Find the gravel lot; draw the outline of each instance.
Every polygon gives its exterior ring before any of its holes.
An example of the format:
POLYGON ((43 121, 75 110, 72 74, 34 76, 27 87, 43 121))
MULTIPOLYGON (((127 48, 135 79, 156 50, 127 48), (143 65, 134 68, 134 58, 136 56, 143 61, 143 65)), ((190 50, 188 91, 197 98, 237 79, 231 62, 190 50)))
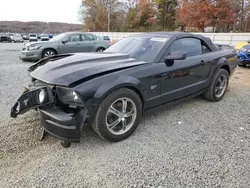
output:
POLYGON ((0 140, 0 187, 50 187, 148 187, 233 187, 250 187, 250 120, 249 116, 250 108, 250 69, 238 68, 231 80, 228 93, 222 101, 218 103, 207 102, 201 98, 196 98, 174 106, 155 111, 145 117, 133 136, 122 142, 113 144, 105 142, 95 135, 91 129, 85 127, 80 144, 74 144, 68 149, 62 148, 59 140, 49 136, 43 141, 39 141, 36 129, 40 123, 36 112, 30 112, 15 119, 9 118, 10 107, 21 93, 24 86, 28 84, 30 79, 27 74, 26 69, 33 63, 26 63, 19 60, 19 51, 24 44, 0 43, 0 140))

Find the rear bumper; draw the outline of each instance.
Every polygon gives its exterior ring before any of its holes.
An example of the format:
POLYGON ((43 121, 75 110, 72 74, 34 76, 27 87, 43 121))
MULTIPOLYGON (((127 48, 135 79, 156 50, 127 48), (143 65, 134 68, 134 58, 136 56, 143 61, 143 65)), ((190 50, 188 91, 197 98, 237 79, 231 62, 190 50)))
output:
POLYGON ((86 119, 86 114, 87 110, 85 108, 79 109, 77 113, 71 114, 66 113, 55 107, 51 107, 51 108, 44 109, 40 109, 40 112, 42 125, 46 131, 47 132, 56 137, 62 140, 77 142, 81 141, 80 140, 81 135, 81 131, 86 119))

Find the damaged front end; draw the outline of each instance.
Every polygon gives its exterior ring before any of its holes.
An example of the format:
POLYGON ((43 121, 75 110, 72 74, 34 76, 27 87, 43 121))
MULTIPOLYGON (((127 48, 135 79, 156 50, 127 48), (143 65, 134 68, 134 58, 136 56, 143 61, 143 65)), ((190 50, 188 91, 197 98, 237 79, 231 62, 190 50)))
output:
POLYGON ((69 88, 61 87, 57 86, 49 85, 38 80, 36 80, 29 87, 25 89, 23 93, 18 99, 12 108, 10 116, 15 119, 19 115, 24 113, 32 109, 37 109, 40 114, 42 125, 45 131, 58 138, 64 141, 71 141, 78 142, 80 141, 81 131, 86 119, 86 115, 87 111, 83 102, 80 95, 75 91, 74 91, 69 88))

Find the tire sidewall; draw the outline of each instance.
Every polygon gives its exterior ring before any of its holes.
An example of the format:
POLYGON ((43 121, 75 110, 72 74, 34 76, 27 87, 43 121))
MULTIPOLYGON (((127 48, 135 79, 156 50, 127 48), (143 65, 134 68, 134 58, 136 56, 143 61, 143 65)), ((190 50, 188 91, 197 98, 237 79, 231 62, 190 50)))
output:
POLYGON ((45 49, 42 53, 42 57, 43 59, 45 57, 45 53, 48 51, 53 51, 56 56, 56 51, 51 49, 45 49))
POLYGON ((106 98, 100 106, 97 113, 97 119, 96 123, 97 123, 96 127, 101 135, 100 136, 104 138, 106 140, 113 142, 117 142, 123 140, 127 138, 135 131, 137 127, 140 122, 142 114, 142 103, 140 98, 134 91, 127 89, 123 89, 121 90, 117 90, 117 92, 114 92, 106 98), (124 97, 131 99, 134 103, 135 103, 137 112, 137 116, 133 125, 127 132, 121 135, 115 135, 111 133, 108 129, 106 125, 106 115, 110 105, 118 99, 124 97))
POLYGON ((106 49, 103 48, 101 47, 97 49, 96 52, 102 52, 106 49), (100 51, 100 50, 101 50, 102 51, 100 51))
POLYGON ((223 69, 220 69, 217 74, 213 82, 212 87, 212 95, 215 101, 219 101, 223 98, 226 93, 228 87, 229 81, 229 75, 227 71, 223 69), (225 75, 227 79, 227 83, 226 88, 222 96, 221 97, 217 97, 215 93, 215 87, 219 77, 223 75, 225 75))

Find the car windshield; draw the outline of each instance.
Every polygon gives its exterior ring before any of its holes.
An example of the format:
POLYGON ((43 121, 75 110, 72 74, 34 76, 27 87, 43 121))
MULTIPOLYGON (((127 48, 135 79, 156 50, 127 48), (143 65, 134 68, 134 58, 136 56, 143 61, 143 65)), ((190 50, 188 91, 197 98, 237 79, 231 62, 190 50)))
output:
POLYGON ((42 34, 41 37, 48 37, 48 35, 44 34, 42 34))
POLYGON ((36 35, 30 35, 30 37, 36 37, 36 35))
POLYGON ((67 34, 60 34, 56 36, 49 41, 59 41, 63 39, 66 35, 67 34))
POLYGON ((128 37, 122 39, 104 51, 105 52, 113 52, 126 54, 130 55, 131 58, 134 58, 141 61, 150 62, 154 62, 154 61, 166 43, 169 39, 170 38, 164 37, 128 37))

